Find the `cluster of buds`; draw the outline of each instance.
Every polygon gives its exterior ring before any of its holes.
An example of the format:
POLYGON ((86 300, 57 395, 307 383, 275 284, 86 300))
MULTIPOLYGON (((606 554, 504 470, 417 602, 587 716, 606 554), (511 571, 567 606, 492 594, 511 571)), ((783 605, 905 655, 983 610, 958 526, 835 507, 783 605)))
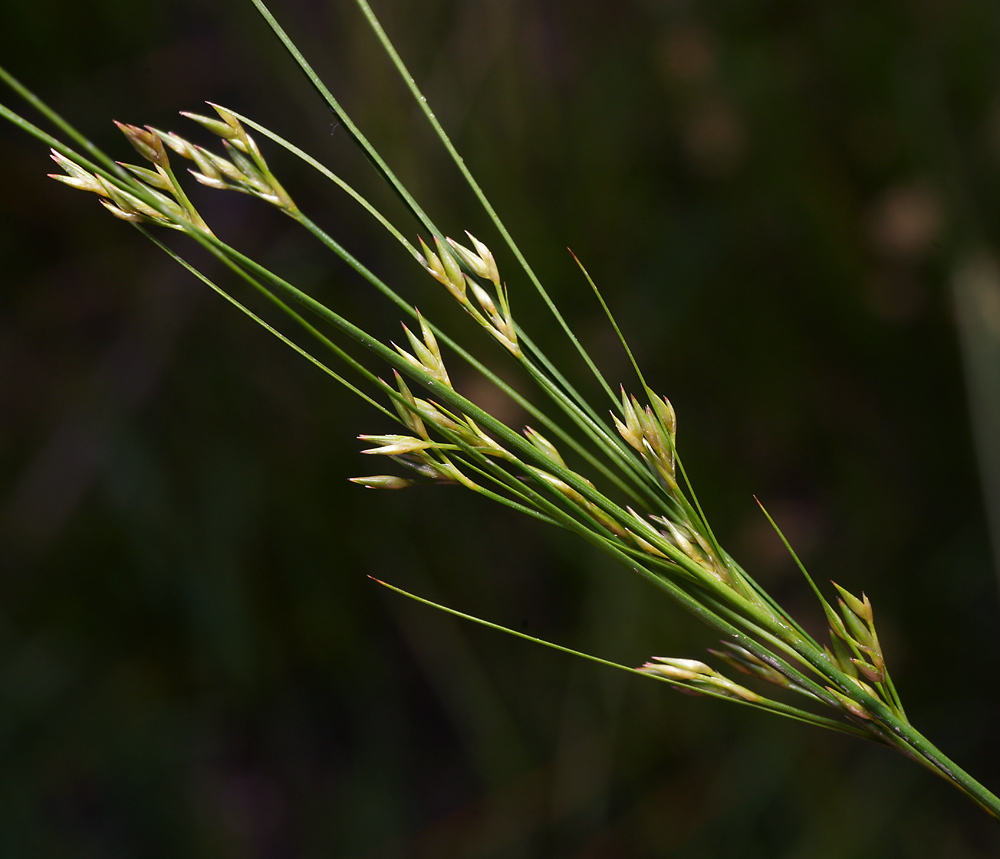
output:
POLYGON ((672 406, 667 398, 654 397, 651 405, 643 409, 635 396, 629 397, 622 387, 621 397, 624 422, 612 413, 615 425, 624 440, 639 453, 673 491, 677 486, 675 472, 676 415, 672 406))
POLYGON ((711 667, 700 661, 690 659, 663 657, 653 657, 651 661, 644 664, 638 670, 665 680, 679 690, 693 694, 709 694, 756 703, 762 701, 762 696, 730 680, 711 667))
MULTIPOLYGON (((612 412, 612 418, 616 428, 627 444, 641 456, 648 469, 664 483, 671 492, 676 493, 678 488, 676 477, 676 444, 677 418, 669 399, 653 396, 650 405, 643 407, 634 395, 630 395, 621 387, 621 411, 624 421, 612 412)), ((699 529, 663 516, 654 515, 650 517, 660 528, 656 535, 681 552, 714 579, 730 586, 737 585, 732 573, 715 548, 705 537, 699 529)), ((648 540, 633 532, 632 541, 646 552, 659 556, 665 554, 648 540)), ((740 587, 740 591, 746 596, 754 597, 746 588, 740 587)), ((630 510, 635 520, 643 521, 639 515, 630 510)))
MULTIPOLYGON (((447 413, 434 402, 414 396, 399 373, 394 371, 395 379, 400 398, 393 401, 402 422, 414 435, 360 435, 359 439, 377 444, 362 453, 385 455, 415 472, 423 479, 439 483, 459 483, 469 488, 478 488, 475 483, 460 471, 448 458, 448 451, 461 450, 464 445, 484 455, 504 458, 508 453, 469 417, 457 418, 447 413), (428 423, 458 440, 461 444, 436 442, 431 439, 427 427, 428 423)), ((397 489, 412 486, 415 481, 388 475, 351 478, 351 481, 369 488, 384 489, 397 489)))
MULTIPOLYGON (((373 435, 362 434, 358 439, 376 445, 361 452, 367 454, 388 456, 416 473, 422 478, 440 483, 464 483, 468 481, 442 452, 453 449, 457 446, 399 434, 373 435)), ((414 481, 390 475, 377 475, 364 477, 350 478, 351 481, 367 488, 390 489, 404 488, 414 485, 414 481)))
POLYGON ((114 217, 134 223, 149 223, 180 230, 194 228, 210 233, 208 226, 191 204, 177 182, 171 169, 169 159, 161 137, 155 130, 116 122, 117 126, 140 154, 153 165, 152 169, 122 162, 119 165, 129 171, 141 185, 142 191, 134 193, 99 174, 90 172, 71 159, 52 149, 51 157, 65 174, 48 174, 51 178, 75 188, 97 194, 102 204, 114 217))
MULTIPOLYGON (((469 417, 449 414, 434 402, 414 396, 400 374, 394 373, 399 394, 393 401, 401 421, 414 435, 361 435, 360 439, 377 444, 363 453, 388 455, 424 478, 437 482, 460 483, 471 488, 479 488, 451 462, 447 453, 467 448, 484 455, 513 462, 518 461, 469 417), (428 430, 429 425, 458 443, 441 443, 432 440, 428 430)), ((634 541, 639 539, 577 490, 544 468, 526 465, 531 477, 556 491, 600 525, 619 538, 634 541)), ((408 331, 417 358, 396 347, 411 363, 434 374, 443 367, 434 337, 421 319, 425 337, 423 344, 408 331)), ((524 436, 544 458, 564 469, 566 465, 555 445, 531 427, 525 427, 524 436)), ((413 485, 414 481, 385 475, 351 478, 356 483, 371 488, 403 488, 413 485)), ((580 477, 590 487, 592 482, 580 477)))
POLYGON ((635 396, 629 397, 622 387, 622 413, 626 419, 623 423, 613 411, 611 415, 621 436, 664 481, 672 491, 677 488, 675 447, 677 442, 677 416, 668 398, 653 397, 652 405, 643 409, 635 396))
POLYGON ((161 170, 169 170, 170 166, 169 159, 160 134, 150 127, 143 128, 136 126, 115 121, 115 125, 121 130, 136 151, 145 159, 161 170))
POLYGON ((501 283, 494 258, 487 246, 467 232, 475 250, 470 249, 447 237, 448 249, 436 236, 434 240, 436 251, 432 251, 421 238, 420 243, 423 255, 421 261, 425 269, 448 290, 470 315, 485 328, 515 356, 521 356, 516 330, 510 311, 506 287, 501 283), (463 272, 461 262, 478 278, 492 282, 496 291, 496 302, 476 279, 463 272), (477 302, 478 307, 469 300, 470 291, 477 302))
POLYGON ((211 232, 180 186, 170 166, 168 150, 195 163, 196 169, 188 170, 199 183, 215 188, 235 190, 254 195, 291 214, 297 212, 296 206, 269 169, 256 144, 233 114, 220 106, 212 105, 222 119, 215 119, 185 112, 181 115, 196 121, 222 139, 229 158, 218 156, 172 132, 167 133, 148 126, 142 127, 116 122, 118 127, 141 156, 152 164, 152 169, 120 162, 142 185, 142 192, 134 192, 85 169, 75 162, 53 150, 52 157, 67 175, 49 174, 54 178, 79 189, 97 193, 103 205, 116 217, 135 223, 149 223, 184 230, 194 227, 207 233, 211 232))
MULTIPOLYGON (((838 600, 839 616, 829 606, 825 606, 830 628, 832 647, 825 648, 827 657, 860 688, 870 695, 882 701, 899 715, 906 717, 894 695, 884 694, 887 674, 883 653, 875 630, 871 603, 864 593, 860 599, 833 582, 840 595, 838 600)), ((852 714, 864 719, 871 718, 869 714, 855 702, 832 687, 828 687, 828 691, 835 695, 852 714)))
POLYGON ((731 574, 707 539, 697 530, 672 521, 665 516, 650 515, 650 518, 662 527, 660 533, 669 543, 677 548, 711 576, 721 582, 732 585, 731 574))
POLYGON ((413 350, 412 354, 396 344, 392 344, 399 354, 403 358, 415 368, 428 373, 447 387, 452 387, 437 341, 433 332, 422 317, 417 313, 423 339, 418 338, 404 323, 402 327, 413 350))
POLYGON ((181 157, 194 162, 197 169, 188 170, 198 182, 213 188, 235 190, 255 196, 289 213, 297 212, 297 207, 270 170, 253 138, 247 133, 242 124, 232 113, 221 106, 209 103, 222 119, 216 119, 182 111, 181 115, 201 125, 222 139, 228 158, 224 158, 191 143, 175 133, 158 132, 164 144, 181 157))

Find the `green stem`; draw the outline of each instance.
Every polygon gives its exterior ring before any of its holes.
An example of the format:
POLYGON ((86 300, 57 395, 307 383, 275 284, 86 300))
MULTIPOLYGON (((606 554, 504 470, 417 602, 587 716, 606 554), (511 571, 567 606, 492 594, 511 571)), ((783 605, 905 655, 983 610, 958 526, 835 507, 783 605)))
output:
POLYGON ((946 780, 965 794, 996 819, 1000 821, 1000 798, 943 753, 908 722, 892 713, 886 707, 879 715, 879 721, 886 725, 894 741, 897 737, 900 742, 894 744, 904 752, 946 780))
MULTIPOLYGON (((424 96, 370 7, 365 0, 355 0, 381 44, 441 142, 462 174, 469 186, 503 238, 540 296, 591 372, 605 391, 613 403, 617 404, 617 399, 601 373, 552 300, 489 201, 433 112, 424 96)), ((581 405, 588 407, 581 397, 581 405)), ((257 5, 261 0, 252 0, 257 5)))
POLYGON ((763 698, 759 701, 750 701, 728 695, 697 685, 678 680, 669 680, 660 676, 576 650, 467 614, 418 596, 395 586, 369 576, 374 582, 415 601, 454 616, 566 654, 578 657, 597 664, 660 681, 689 692, 760 709, 810 724, 864 738, 868 736, 865 732, 856 728, 771 699, 763 698))

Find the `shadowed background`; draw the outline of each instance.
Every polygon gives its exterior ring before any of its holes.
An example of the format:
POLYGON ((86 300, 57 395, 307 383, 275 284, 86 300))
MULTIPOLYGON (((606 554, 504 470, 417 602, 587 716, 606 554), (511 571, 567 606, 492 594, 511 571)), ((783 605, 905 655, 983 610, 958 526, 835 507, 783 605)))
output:
MULTIPOLYGON (((5 856, 670 857, 987 857, 1000 848, 996 825, 950 787, 892 752, 592 666, 449 618, 378 588, 369 575, 539 636, 631 665, 656 654, 699 658, 715 638, 658 594, 579 542, 449 487, 376 494, 345 481, 377 470, 354 437, 393 428, 222 301, 89 198, 47 180, 44 148, 1 128, 0 335, 0 853, 5 856)), ((1000 225, 1000 16, 985 2, 850 3, 497 0, 409 3, 385 0, 374 7, 482 186, 611 381, 636 387, 622 354, 565 247, 573 247, 604 291, 652 384, 676 405, 684 463, 724 547, 818 635, 820 613, 751 498, 758 495, 816 576, 871 596, 887 657, 912 722, 987 785, 998 788, 998 579, 984 497, 998 498, 1000 287, 992 258, 1000 225)), ((416 231, 248 5, 234 0, 160 3, 38 1, 5 8, 0 47, 3 63, 116 158, 137 160, 111 118, 199 135, 175 114, 212 99, 264 122, 358 184, 411 235, 416 231)), ((468 228, 495 250, 518 320, 566 366, 574 358, 424 125, 352 2, 285 0, 272 9, 431 216, 452 236, 468 228)), ((384 338, 399 339, 398 313, 288 220, 247 198, 195 188, 195 200, 220 235, 384 338)), ((468 331, 440 288, 339 194, 270 146, 264 152, 301 208, 424 311, 468 331)), ((521 416, 451 361, 456 386, 518 426, 521 416)), ((506 365, 487 343, 479 353, 506 365)))

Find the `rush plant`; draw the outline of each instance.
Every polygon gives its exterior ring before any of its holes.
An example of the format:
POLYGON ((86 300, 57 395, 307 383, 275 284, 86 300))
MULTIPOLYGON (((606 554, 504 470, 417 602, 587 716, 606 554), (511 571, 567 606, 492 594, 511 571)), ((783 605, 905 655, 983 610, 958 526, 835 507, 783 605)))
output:
MULTIPOLYGON (((635 378, 626 386, 607 381, 564 319, 464 163, 365 0, 355 0, 443 146, 459 168, 496 230, 492 242, 505 244, 519 264, 515 272, 501 272, 488 244, 472 234, 448 236, 415 200, 312 69, 261 0, 252 1, 338 120, 409 210, 415 225, 399 226, 388 219, 329 168, 274 132, 231 108, 211 103, 211 115, 183 113, 194 131, 217 139, 206 147, 177 132, 118 123, 142 163, 119 163, 99 150, 2 69, 5 83, 47 119, 62 137, 50 134, 7 106, 0 106, 3 117, 51 147, 58 182, 95 194, 106 211, 132 225, 203 282, 374 409, 373 432, 359 436, 367 453, 388 467, 351 480, 363 487, 394 490, 435 483, 453 483, 550 525, 570 531, 662 591, 717 632, 723 647, 710 652, 729 674, 693 658, 653 656, 640 668, 620 665, 542 641, 546 646, 659 681, 683 691, 726 700, 891 746, 955 785, 994 817, 1000 816, 1000 799, 942 753, 909 722, 877 635, 872 602, 835 584, 832 599, 824 595, 768 515, 829 622, 829 641, 817 641, 720 546, 685 472, 677 446, 678 421, 670 401, 649 383, 629 351, 635 378), (362 280, 389 298, 404 316, 401 345, 383 341, 220 238, 194 206, 181 181, 182 167, 203 186, 248 194, 282 212, 355 270, 362 280), (497 359, 516 363, 535 384, 532 399, 518 393, 315 223, 269 168, 266 149, 283 147, 349 196, 413 257, 413 277, 448 293, 496 348, 497 359), (607 400, 594 404, 581 395, 517 318, 518 295, 536 289, 607 400), (449 368, 464 362, 530 414, 531 426, 510 427, 474 402, 453 381, 449 368), (156 236, 160 226, 181 232, 225 265, 233 277, 227 284, 216 283, 156 236), (274 315, 263 318, 236 295, 239 289, 263 296, 274 315), (362 346, 367 358, 358 360, 349 343, 362 346)), ((405 594, 439 609, 532 641, 537 639, 405 594)), ((629 346, 582 264, 581 275, 593 288, 625 350, 629 346)))

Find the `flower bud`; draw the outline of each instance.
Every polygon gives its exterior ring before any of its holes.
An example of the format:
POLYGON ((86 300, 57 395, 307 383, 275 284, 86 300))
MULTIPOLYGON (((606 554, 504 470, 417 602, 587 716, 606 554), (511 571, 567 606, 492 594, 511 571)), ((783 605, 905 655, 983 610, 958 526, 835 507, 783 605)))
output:
POLYGON ((402 489, 415 485, 413 481, 393 475, 378 475, 373 476, 349 478, 350 482, 355 483, 369 489, 402 489))

